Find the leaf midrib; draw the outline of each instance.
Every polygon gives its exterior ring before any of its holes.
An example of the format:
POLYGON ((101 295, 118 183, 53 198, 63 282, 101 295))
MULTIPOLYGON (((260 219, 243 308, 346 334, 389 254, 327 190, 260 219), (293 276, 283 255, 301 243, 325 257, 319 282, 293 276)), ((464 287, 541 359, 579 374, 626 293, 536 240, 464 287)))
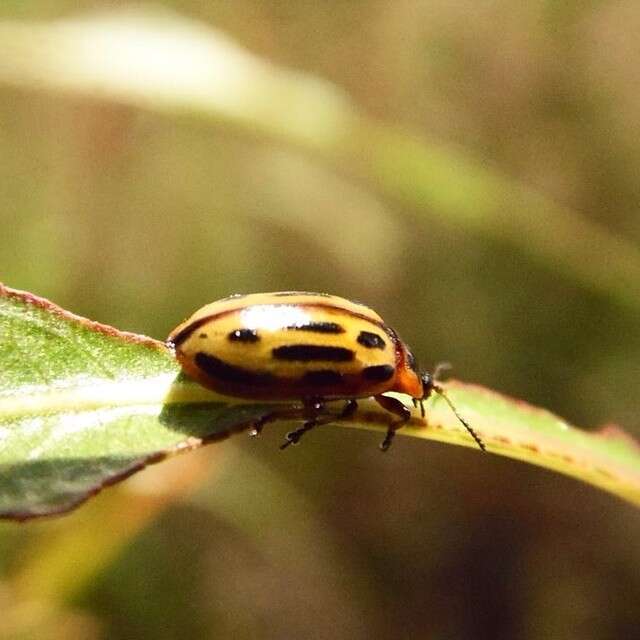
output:
POLYGON ((121 407, 139 405, 157 404, 161 405, 178 403, 211 401, 218 399, 213 394, 189 381, 177 381, 175 373, 166 373, 144 378, 108 380, 83 378, 82 384, 71 385, 51 390, 28 388, 16 389, 15 393, 0 398, 0 421, 14 419, 31 415, 53 414, 74 411, 93 410, 106 407, 121 407))

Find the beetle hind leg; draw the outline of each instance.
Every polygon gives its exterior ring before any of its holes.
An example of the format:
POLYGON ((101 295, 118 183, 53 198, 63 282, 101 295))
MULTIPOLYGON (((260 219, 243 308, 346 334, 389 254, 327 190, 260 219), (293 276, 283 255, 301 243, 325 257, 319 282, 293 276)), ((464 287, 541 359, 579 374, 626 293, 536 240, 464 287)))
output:
POLYGON ((323 400, 314 400, 305 402, 305 412, 308 418, 301 427, 286 434, 285 441, 280 447, 281 451, 293 444, 297 444, 302 436, 307 432, 318 426, 350 417, 358 407, 356 399, 348 399, 343 409, 338 415, 326 413, 326 406, 323 400))
POLYGON ((280 445, 280 449, 283 450, 293 444, 297 444, 304 433, 308 432, 317 426, 324 423, 319 418, 315 418, 307 421, 299 428, 286 434, 285 441, 280 445))
POLYGON ((268 423, 280 420, 294 419, 300 416, 302 409, 298 407, 298 408, 293 407, 291 408, 279 408, 262 416, 250 425, 249 435, 252 437, 256 437, 261 435, 263 429, 268 423))
POLYGON ((397 399, 389 396, 379 395, 373 397, 378 404, 391 413, 401 418, 389 425, 384 439, 379 447, 383 452, 388 450, 391 445, 397 430, 406 424, 411 419, 411 411, 401 402, 397 399))

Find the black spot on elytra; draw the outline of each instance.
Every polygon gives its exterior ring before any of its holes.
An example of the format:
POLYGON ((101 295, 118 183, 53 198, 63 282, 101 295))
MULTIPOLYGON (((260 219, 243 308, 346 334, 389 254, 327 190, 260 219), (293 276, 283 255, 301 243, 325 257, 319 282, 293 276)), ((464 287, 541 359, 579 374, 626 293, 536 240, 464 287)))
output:
POLYGON ((361 331, 357 338, 357 342, 365 347, 370 348, 384 349, 386 345, 385 341, 381 338, 378 334, 366 331, 361 331))
POLYGON ((314 321, 308 323, 297 325, 292 325, 286 328, 289 330, 334 334, 340 334, 345 332, 344 328, 339 323, 329 322, 314 321))
POLYGON ((204 333, 200 333, 199 336, 200 339, 206 339, 208 338, 208 334, 203 332, 204 333))
POLYGON ((299 345, 287 345, 275 348, 271 351, 274 358, 282 360, 308 362, 311 361, 321 361, 344 362, 353 360, 355 354, 352 350, 341 347, 324 346, 318 345, 301 344, 299 345))
POLYGON ((382 382, 391 379, 395 372, 395 368, 390 365, 376 365, 364 368, 362 372, 363 377, 368 380, 382 382))
POLYGON ((342 383, 344 377, 339 372, 332 370, 320 370, 316 371, 310 371, 304 374, 303 381, 310 384, 322 386, 323 385, 337 385, 342 383))
POLYGON ((247 343, 253 343, 259 341, 260 338, 256 330, 244 328, 240 329, 236 329, 228 334, 228 339, 231 341, 235 341, 247 343))
POLYGON ((253 385, 260 386, 274 384, 277 380, 273 374, 265 372, 255 372, 231 365, 209 354, 202 352, 198 352, 195 356, 195 364, 205 373, 209 376, 224 381, 238 383, 249 386, 253 385))

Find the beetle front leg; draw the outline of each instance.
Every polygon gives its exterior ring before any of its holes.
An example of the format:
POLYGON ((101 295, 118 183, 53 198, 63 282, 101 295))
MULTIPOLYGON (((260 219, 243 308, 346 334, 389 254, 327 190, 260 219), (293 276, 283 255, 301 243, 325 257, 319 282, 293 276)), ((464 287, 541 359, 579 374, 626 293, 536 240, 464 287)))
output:
POLYGON ((411 417, 411 411, 402 402, 395 398, 382 395, 378 395, 373 398, 386 410, 400 418, 400 420, 394 422, 389 425, 386 435, 383 441, 378 447, 383 451, 387 451, 391 445, 396 431, 407 423, 411 417))

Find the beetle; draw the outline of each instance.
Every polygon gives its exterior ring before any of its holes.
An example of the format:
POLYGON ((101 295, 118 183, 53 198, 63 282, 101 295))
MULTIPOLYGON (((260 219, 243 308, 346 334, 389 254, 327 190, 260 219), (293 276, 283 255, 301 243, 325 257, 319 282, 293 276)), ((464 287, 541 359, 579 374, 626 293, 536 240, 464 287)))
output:
POLYGON ((442 396, 481 449, 485 450, 485 444, 459 413, 437 381, 437 373, 419 372, 415 358, 409 348, 375 311, 362 304, 329 294, 291 291, 230 296, 204 306, 172 331, 167 340, 184 372, 205 387, 225 395, 256 400, 302 402, 302 408, 277 410, 263 417, 253 426, 252 434, 258 434, 266 423, 277 419, 303 416, 304 422, 301 427, 287 434, 281 449, 298 442, 304 433, 319 425, 352 415, 357 408, 357 399, 371 396, 385 409, 399 418, 390 424, 380 448, 385 452, 391 444, 396 431, 410 420, 412 411, 398 399, 384 394, 391 391, 408 394, 424 416, 424 402, 434 392, 442 396), (345 400, 346 404, 338 415, 327 412, 326 401, 345 400))

